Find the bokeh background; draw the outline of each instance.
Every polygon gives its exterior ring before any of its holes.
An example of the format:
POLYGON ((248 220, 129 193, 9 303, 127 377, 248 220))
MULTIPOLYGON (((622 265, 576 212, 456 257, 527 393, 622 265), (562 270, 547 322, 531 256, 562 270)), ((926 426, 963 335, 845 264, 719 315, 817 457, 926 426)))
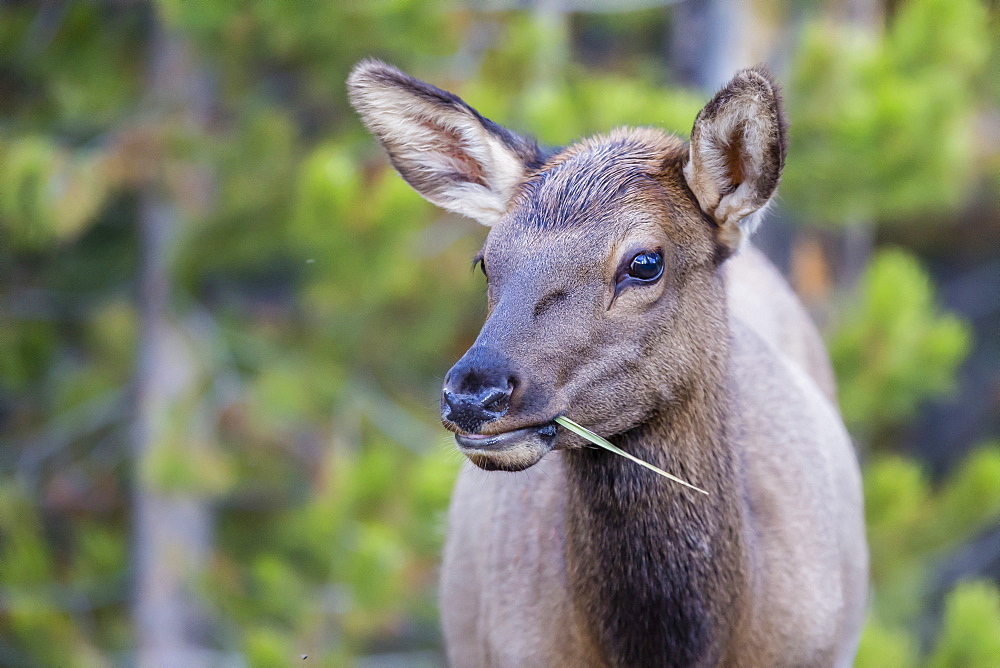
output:
POLYGON ((356 60, 374 55, 458 93, 489 117, 555 145, 621 124, 652 124, 687 135, 697 110, 737 67, 766 61, 784 84, 792 139, 779 201, 756 240, 789 278, 824 330, 836 368, 842 409, 863 460, 873 580, 870 618, 857 663, 861 666, 1000 666, 1000 41, 1000 10, 995 0, 684 1, 507 0, 473 3, 410 0, 6 1, 0 4, 0 665, 439 665, 443 660, 434 591, 444 512, 460 459, 436 421, 441 376, 471 343, 483 318, 483 279, 468 267, 486 229, 426 205, 391 169, 346 103, 344 79, 356 60))

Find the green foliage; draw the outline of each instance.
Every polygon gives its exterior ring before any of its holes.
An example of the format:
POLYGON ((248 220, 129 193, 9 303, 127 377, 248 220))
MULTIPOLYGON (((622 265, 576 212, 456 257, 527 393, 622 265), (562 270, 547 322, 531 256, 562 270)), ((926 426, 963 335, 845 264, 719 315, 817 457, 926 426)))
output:
POLYGON ((1000 590, 993 583, 969 582, 960 585, 948 596, 940 639, 927 664, 930 668, 945 668, 953 666, 991 666, 1000 661, 1000 590))
POLYGON ((859 300, 848 309, 829 341, 830 354, 838 379, 841 410, 848 425, 860 432, 870 434, 901 423, 913 416, 922 401, 944 395, 952 389, 956 370, 970 348, 970 333, 967 325, 952 315, 938 313, 934 303, 934 292, 930 279, 914 257, 898 249, 880 251, 861 279, 859 300))
MULTIPOLYGON (((915 462, 896 455, 880 458, 870 463, 864 475, 865 500, 871 562, 871 576, 875 597, 859 656, 859 665, 918 665, 913 657, 920 641, 910 631, 922 617, 926 617, 932 601, 926 584, 937 561, 971 537, 1000 521, 1000 443, 987 443, 970 455, 956 472, 935 489, 915 462)), ((930 660, 932 665, 992 665, 986 658, 995 646, 997 620, 995 587, 959 584, 949 595, 941 638, 930 660), (951 660, 962 656, 960 647, 968 648, 970 662, 951 660)))
POLYGON ((865 628, 859 646, 855 662, 856 668, 884 668, 889 665, 895 668, 911 668, 918 665, 917 652, 913 639, 904 631, 885 628, 876 620, 870 619, 865 628))
POLYGON ((915 609, 921 593, 914 583, 921 579, 929 559, 944 553, 1000 517, 1000 444, 988 443, 968 457, 957 471, 939 490, 933 490, 925 475, 914 461, 898 456, 879 458, 869 465, 865 475, 865 496, 873 579, 884 589, 883 598, 892 595, 891 609, 900 615, 906 615, 915 609))
POLYGON ((13 243, 30 248, 38 248, 53 240, 71 240, 78 236, 92 220, 104 202, 108 186, 99 156, 82 152, 70 152, 41 137, 27 136, 13 141, 0 151, 0 222, 7 224, 13 243))
POLYGON ((211 577, 214 599, 230 619, 251 628, 264 622, 268 626, 247 634, 245 650, 248 656, 297 648, 301 653, 329 657, 348 649, 358 652, 374 634, 391 630, 405 618, 431 629, 436 623, 430 589, 441 536, 439 528, 458 461, 440 449, 421 457, 385 442, 357 454, 330 452, 314 474, 313 491, 302 504, 273 515, 249 529, 258 540, 248 542, 238 517, 226 525, 224 544, 240 545, 246 552, 236 561, 220 562, 211 577))
POLYGON ((84 665, 101 662, 101 655, 84 635, 76 617, 65 604, 66 600, 84 600, 89 596, 103 594, 101 583, 107 574, 123 567, 122 535, 91 527, 82 527, 81 550, 72 552, 72 564, 82 576, 77 589, 68 592, 58 585, 57 571, 59 567, 45 538, 40 517, 26 489, 5 482, 0 488, 0 582, 3 586, 4 606, 0 614, 0 634, 5 639, 0 648, 0 662, 11 664, 84 665))
POLYGON ((819 24, 808 28, 789 93, 788 105, 791 118, 790 150, 782 188, 783 198, 812 222, 849 224, 867 220, 912 222, 933 212, 955 207, 974 183, 977 143, 974 102, 991 46, 986 9, 979 0, 916 0, 901 5, 883 40, 847 27, 819 24))
POLYGON ((229 463, 225 457, 216 452, 211 443, 200 443, 194 438, 174 439, 169 437, 155 442, 151 445, 152 451, 144 461, 144 466, 140 472, 144 484, 163 493, 184 494, 199 496, 215 496, 224 493, 232 484, 233 475, 229 463))
POLYGON ((565 85, 541 88, 526 95, 521 108, 526 128, 549 143, 565 144, 585 136, 622 126, 650 126, 663 128, 682 135, 689 134, 694 118, 705 102, 702 96, 683 90, 652 87, 646 83, 618 76, 596 76, 592 73, 581 73, 565 85))

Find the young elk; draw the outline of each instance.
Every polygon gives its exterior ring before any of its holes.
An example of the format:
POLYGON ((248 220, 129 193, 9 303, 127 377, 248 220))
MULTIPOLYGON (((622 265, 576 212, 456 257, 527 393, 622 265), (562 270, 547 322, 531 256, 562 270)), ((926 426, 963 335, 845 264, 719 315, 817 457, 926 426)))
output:
POLYGON ((351 101, 405 180, 429 201, 492 226, 479 258, 488 277, 488 317, 476 342, 446 375, 441 404, 443 422, 472 464, 463 468, 453 495, 442 576, 442 614, 449 659, 455 666, 848 666, 856 650, 867 596, 867 560, 858 463, 832 398, 832 381, 822 343, 786 285, 759 254, 738 251, 777 188, 785 154, 784 120, 775 83, 763 69, 741 70, 696 117, 690 144, 656 129, 620 129, 550 152, 486 119, 460 99, 375 60, 358 64, 348 80, 351 101), (706 497, 587 443, 553 423, 564 414, 638 456, 710 492, 706 497))

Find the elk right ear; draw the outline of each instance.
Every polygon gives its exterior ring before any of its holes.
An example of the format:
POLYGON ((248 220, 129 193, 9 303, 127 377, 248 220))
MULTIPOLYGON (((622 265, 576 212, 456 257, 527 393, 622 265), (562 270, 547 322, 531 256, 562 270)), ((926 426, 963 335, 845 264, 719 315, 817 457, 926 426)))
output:
POLYGON ((698 114, 692 131, 689 160, 684 170, 685 177, 702 210, 719 225, 719 241, 731 251, 737 250, 745 237, 753 231, 759 221, 759 213, 769 203, 778 185, 786 153, 785 122, 777 85, 766 70, 761 67, 741 70, 698 114))
POLYGON ((485 118, 455 95, 413 78, 393 67, 375 60, 366 60, 356 66, 347 80, 349 98, 365 124, 387 151, 393 165, 403 178, 427 200, 450 211, 470 217, 486 225, 493 225, 505 211, 517 185, 523 180, 529 168, 539 166, 543 161, 536 143, 515 134, 485 118))

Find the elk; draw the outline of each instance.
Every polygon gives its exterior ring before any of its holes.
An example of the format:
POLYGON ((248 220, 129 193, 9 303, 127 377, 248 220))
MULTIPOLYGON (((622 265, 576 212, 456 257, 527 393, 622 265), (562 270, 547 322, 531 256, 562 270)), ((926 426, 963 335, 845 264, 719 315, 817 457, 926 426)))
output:
POLYGON ((491 227, 478 258, 487 277, 488 316, 475 343, 445 376, 441 420, 468 459, 453 492, 441 580, 442 622, 449 660, 454 666, 848 666, 856 651, 867 599, 867 554, 858 461, 833 400, 832 375, 817 332, 783 280, 758 252, 742 247, 777 188, 785 156, 785 122, 776 83, 762 67, 741 70, 697 115, 689 143, 658 129, 619 129, 551 151, 485 118, 459 98, 375 60, 358 63, 347 81, 350 100, 404 179, 429 201, 491 227), (708 491, 701 495, 587 443, 553 423, 564 414, 630 452, 708 491))

